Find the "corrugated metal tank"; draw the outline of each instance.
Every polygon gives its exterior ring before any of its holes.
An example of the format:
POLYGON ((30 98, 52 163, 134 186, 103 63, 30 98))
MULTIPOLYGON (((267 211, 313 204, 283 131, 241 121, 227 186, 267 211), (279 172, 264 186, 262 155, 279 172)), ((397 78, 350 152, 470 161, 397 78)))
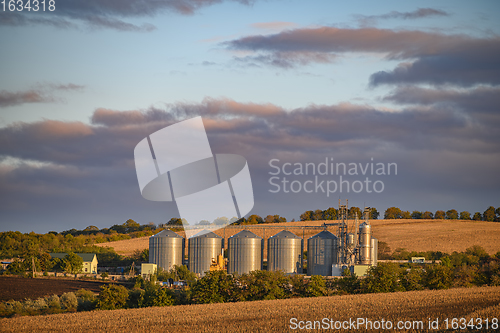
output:
POLYGON ((262 238, 247 230, 244 230, 228 238, 228 274, 238 273, 241 274, 248 273, 255 270, 262 270, 263 257, 264 241, 262 238))
POLYGON ((371 226, 365 222, 360 225, 359 230, 359 252, 360 264, 368 265, 372 264, 371 257, 372 248, 371 235, 371 226))
POLYGON ((213 259, 217 260, 217 255, 222 254, 223 244, 223 238, 214 233, 207 230, 203 230, 188 239, 188 256, 189 270, 202 276, 204 276, 209 269, 213 259))
POLYGON ((276 271, 281 270, 287 273, 295 273, 302 274, 303 239, 288 231, 284 230, 268 239, 268 271, 276 271))
POLYGON ((372 263, 370 263, 374 266, 376 266, 378 261, 378 239, 374 238, 371 238, 372 246, 371 257, 372 263))
POLYGON ((308 239, 307 269, 308 275, 317 275, 330 276, 332 273, 332 265, 338 263, 338 238, 329 231, 325 230, 308 239))
POLYGON ((175 265, 181 265, 183 264, 185 248, 185 238, 170 230, 164 230, 159 233, 150 237, 149 240, 149 262, 157 265, 165 270, 170 270, 175 265))

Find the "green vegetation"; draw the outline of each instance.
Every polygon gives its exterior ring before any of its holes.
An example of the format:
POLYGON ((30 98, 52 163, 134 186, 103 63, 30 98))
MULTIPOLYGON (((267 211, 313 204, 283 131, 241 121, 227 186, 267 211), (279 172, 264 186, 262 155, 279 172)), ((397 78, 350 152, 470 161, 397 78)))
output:
MULTIPOLYGON (((77 252, 105 254, 114 253, 108 249, 96 246, 93 244, 147 236, 154 234, 156 229, 155 224, 141 225, 132 220, 128 220, 121 225, 115 225, 110 228, 99 229, 94 226, 90 226, 83 230, 79 230, 73 229, 59 233, 52 231, 46 234, 25 233, 9 231, 0 233, 0 258, 12 258, 19 257, 26 258, 40 253, 59 252, 77 252)), ((106 261, 106 256, 98 257, 99 262, 106 261)))
POLYGON ((282 272, 256 271, 240 275, 229 275, 223 271, 208 271, 204 277, 198 279, 184 266, 176 266, 167 272, 161 271, 151 277, 151 281, 145 281, 141 276, 134 278, 135 285, 130 289, 113 284, 101 287, 100 294, 96 298, 92 292, 81 290, 76 293, 66 293, 59 297, 55 295, 38 299, 34 301, 28 300, 21 302, 12 301, 0 303, 0 316, 11 316, 15 314, 28 315, 103 309, 139 308, 154 306, 168 306, 184 304, 199 304, 278 299, 369 293, 382 293, 428 289, 432 290, 453 288, 467 286, 500 285, 500 252, 491 257, 480 246, 473 246, 464 252, 449 254, 440 254, 441 262, 428 265, 407 263, 400 265, 393 263, 382 263, 370 268, 366 277, 358 277, 345 269, 341 278, 327 280, 321 276, 313 276, 306 280, 303 275, 287 275, 282 272), (155 283, 158 279, 162 280, 187 281, 187 287, 170 289, 155 283))

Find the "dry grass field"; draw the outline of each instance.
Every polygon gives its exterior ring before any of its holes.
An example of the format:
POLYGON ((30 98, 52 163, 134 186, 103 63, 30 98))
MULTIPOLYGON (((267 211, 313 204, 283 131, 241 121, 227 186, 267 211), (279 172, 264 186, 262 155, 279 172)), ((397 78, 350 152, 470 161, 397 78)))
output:
MULTIPOLYGON (((401 321, 422 321, 425 329, 411 330, 386 330, 402 332, 443 332, 445 327, 443 320, 447 318, 485 318, 500 317, 500 287, 482 287, 433 291, 421 291, 400 293, 355 295, 233 303, 198 305, 106 311, 98 311, 5 319, 0 319, 0 331, 7 332, 174 332, 276 332, 298 331, 290 329, 290 318, 296 318, 303 321, 322 321, 325 317, 337 321, 345 321, 350 319, 365 318, 372 321, 390 321, 394 327, 401 321), (439 319, 439 330, 428 330, 428 318, 439 319)), ((366 331, 361 325, 359 331, 366 331)), ((355 330, 341 330, 345 332, 355 330)))
MULTIPOLYGON (((500 251, 500 223, 495 222, 448 220, 372 220, 374 237, 388 244, 392 251, 398 248, 404 248, 410 251, 440 251, 448 253, 465 251, 469 247, 473 245, 481 245, 490 255, 500 251)), ((123 255, 131 255, 137 250, 141 251, 149 246, 148 237, 97 244, 95 245, 113 247, 116 252, 123 255)), ((302 221, 298 222, 290 222, 270 225, 285 228, 301 237, 303 234, 301 229, 296 227, 301 225, 314 226, 319 226, 325 223, 330 223, 335 221, 302 221)), ((265 227, 265 223, 256 228, 249 229, 259 236, 267 238, 279 232, 281 229, 266 229, 265 234, 260 226, 265 227)), ((227 238, 245 228, 245 225, 240 228, 233 228, 224 230, 218 229, 216 233, 227 238)), ((306 239, 319 232, 321 229, 306 229, 303 235, 306 239)), ((329 227, 332 232, 336 233, 336 227, 329 227)), ((185 234, 180 232, 181 236, 185 234)))

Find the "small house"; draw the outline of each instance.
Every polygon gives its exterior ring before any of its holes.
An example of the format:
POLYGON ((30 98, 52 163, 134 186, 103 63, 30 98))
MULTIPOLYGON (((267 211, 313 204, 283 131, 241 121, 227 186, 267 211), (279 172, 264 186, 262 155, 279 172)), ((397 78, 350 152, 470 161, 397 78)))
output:
MULTIPOLYGON (((83 259, 83 264, 81 273, 97 274, 97 263, 98 265, 97 255, 94 253, 74 253, 83 259)), ((52 259, 53 258, 58 258, 62 259, 68 254, 66 253, 49 253, 52 259)))

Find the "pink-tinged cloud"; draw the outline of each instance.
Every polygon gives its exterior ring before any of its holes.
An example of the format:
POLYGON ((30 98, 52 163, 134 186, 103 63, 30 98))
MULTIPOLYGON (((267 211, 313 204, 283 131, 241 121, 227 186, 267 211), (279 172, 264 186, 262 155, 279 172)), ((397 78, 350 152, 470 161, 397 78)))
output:
POLYGON ((105 28, 119 31, 138 32, 149 32, 157 28, 151 24, 147 23, 137 25, 123 21, 122 18, 151 17, 164 12, 175 12, 184 15, 191 15, 202 8, 227 1, 236 2, 246 5, 252 4, 255 0, 157 0, 153 1, 145 0, 90 0, 86 1, 74 0, 65 0, 57 3, 57 9, 49 14, 45 13, 37 13, 37 15, 30 15, 23 12, 13 13, 0 13, 0 25, 11 26, 38 25, 48 25, 60 28, 82 28, 78 23, 83 23, 85 27, 90 27, 92 30, 105 28))
POLYGON ((397 19, 411 20, 431 17, 446 16, 450 16, 450 13, 442 10, 431 8, 420 8, 414 11, 406 12, 392 11, 388 13, 380 15, 354 15, 358 20, 362 26, 368 26, 376 24, 378 20, 397 19))
POLYGON ((41 91, 34 90, 30 90, 21 92, 10 92, 5 90, 0 92, 0 107, 6 107, 24 104, 29 103, 43 103, 52 102, 55 100, 49 96, 45 96, 41 91))
POLYGON ((39 84, 35 85, 36 88, 24 91, 13 92, 2 90, 4 91, 0 91, 0 107, 6 107, 20 105, 28 103, 45 103, 56 102, 58 99, 52 95, 56 91, 69 91, 80 90, 84 89, 84 86, 70 83, 68 84, 58 84, 46 83, 44 84, 39 84))
POLYGON ((255 54, 240 58, 240 62, 257 63, 287 68, 312 63, 331 63, 337 53, 356 52, 383 54, 388 59, 409 60, 414 62, 403 62, 392 71, 383 71, 375 73, 370 77, 370 85, 410 83, 453 84, 466 87, 481 83, 496 85, 500 83, 500 37, 478 38, 465 35, 448 35, 420 31, 379 29, 375 28, 345 29, 328 27, 287 30, 276 34, 249 36, 222 43, 229 50, 253 51, 255 54))

